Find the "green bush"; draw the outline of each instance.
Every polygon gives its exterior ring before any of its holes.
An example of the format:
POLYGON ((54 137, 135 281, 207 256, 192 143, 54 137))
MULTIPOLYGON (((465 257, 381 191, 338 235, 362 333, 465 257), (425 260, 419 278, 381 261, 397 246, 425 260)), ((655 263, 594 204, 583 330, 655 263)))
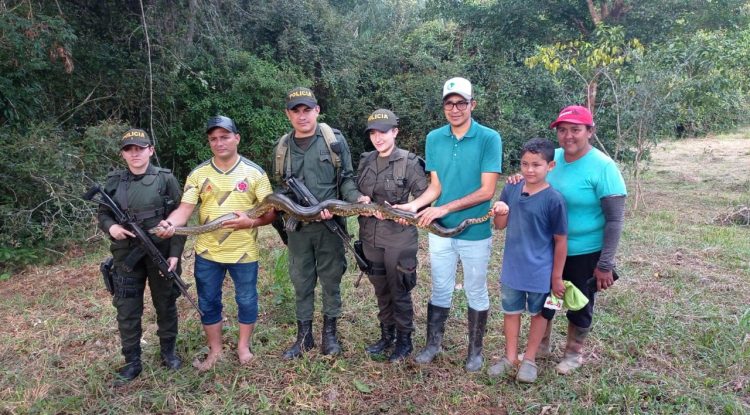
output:
POLYGON ((0 130, 0 200, 0 262, 4 268, 52 259, 40 252, 46 248, 63 251, 71 241, 77 240, 93 229, 92 223, 95 206, 82 200, 81 196, 94 181, 101 181, 110 169, 119 163, 117 143, 119 136, 127 127, 117 123, 104 123, 89 128, 82 134, 66 131, 48 123, 31 124, 23 132, 7 128, 0 130))

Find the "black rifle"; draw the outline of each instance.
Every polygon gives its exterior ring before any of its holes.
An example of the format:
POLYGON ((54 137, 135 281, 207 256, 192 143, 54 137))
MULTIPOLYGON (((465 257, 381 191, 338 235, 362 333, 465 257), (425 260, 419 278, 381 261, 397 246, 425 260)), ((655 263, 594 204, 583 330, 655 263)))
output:
MULTIPOLYGON (((333 219, 323 220, 323 224, 327 227, 329 231, 341 238, 346 248, 353 254, 358 266, 361 271, 360 276, 353 286, 358 287, 362 277, 365 273, 369 274, 371 270, 371 263, 364 257, 364 253, 360 254, 352 245, 351 240, 351 236, 333 219)), ((304 184, 293 176, 291 176, 284 181, 296 196, 298 202, 303 206, 311 207, 320 203, 317 199, 304 184)))
POLYGON ((84 200, 92 201, 106 206, 114 215, 118 223, 126 227, 134 234, 139 244, 139 248, 154 262, 163 277, 174 282, 184 297, 191 303, 201 316, 204 316, 197 304, 191 297, 188 292, 189 285, 183 281, 179 275, 174 271, 170 271, 168 262, 146 232, 139 226, 135 220, 122 211, 117 203, 96 184, 83 195, 84 200), (98 194, 99 198, 93 198, 98 194))

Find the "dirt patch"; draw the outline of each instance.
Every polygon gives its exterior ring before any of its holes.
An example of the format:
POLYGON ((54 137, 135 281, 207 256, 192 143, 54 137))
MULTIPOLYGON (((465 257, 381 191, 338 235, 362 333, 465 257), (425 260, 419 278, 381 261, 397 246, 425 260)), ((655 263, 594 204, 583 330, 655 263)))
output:
POLYGON ((658 146, 653 150, 651 163, 647 166, 642 193, 642 205, 644 211, 668 211, 675 215, 681 222, 706 224, 714 222, 719 215, 726 214, 741 205, 750 203, 750 139, 738 136, 729 136, 700 138, 666 142, 658 146))
POLYGON ((747 183, 750 176, 750 140, 740 134, 735 136, 724 136, 720 139, 711 136, 704 138, 691 139, 668 142, 658 146, 652 153, 652 162, 649 168, 653 171, 672 172, 683 180, 691 182, 700 182, 715 181, 726 186, 736 183, 747 183))

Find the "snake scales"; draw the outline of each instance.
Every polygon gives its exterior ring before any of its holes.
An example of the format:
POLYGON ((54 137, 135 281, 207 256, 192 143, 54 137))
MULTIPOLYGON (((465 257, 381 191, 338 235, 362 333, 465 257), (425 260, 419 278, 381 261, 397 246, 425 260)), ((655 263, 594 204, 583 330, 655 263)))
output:
MULTIPOLYGON (((287 197, 278 193, 271 193, 261 203, 245 212, 250 218, 258 218, 272 209, 285 212, 295 219, 306 222, 318 221, 320 212, 325 209, 337 216, 350 216, 380 212, 386 220, 393 220, 404 219, 410 224, 420 227, 415 213, 396 209, 385 205, 356 203, 350 203, 339 200, 327 200, 311 207, 304 207, 297 204, 287 197)), ((451 228, 446 228, 434 221, 423 229, 442 237, 452 237, 458 235, 468 226, 486 221, 491 217, 490 212, 482 217, 463 220, 458 226, 451 228)), ((213 231, 220 228, 225 221, 238 217, 233 213, 228 213, 202 225, 187 227, 175 227, 175 235, 194 235, 213 231)), ((150 233, 155 233, 161 230, 161 227, 157 226, 149 230, 150 233)))

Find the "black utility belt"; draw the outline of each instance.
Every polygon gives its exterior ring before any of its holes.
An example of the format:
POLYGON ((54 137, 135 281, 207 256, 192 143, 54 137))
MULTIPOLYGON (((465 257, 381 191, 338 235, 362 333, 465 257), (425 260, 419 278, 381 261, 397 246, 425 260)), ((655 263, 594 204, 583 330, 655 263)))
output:
POLYGON ((157 217, 163 218, 165 210, 164 207, 160 207, 160 208, 145 210, 134 212, 129 211, 125 213, 136 222, 140 222, 157 217))

